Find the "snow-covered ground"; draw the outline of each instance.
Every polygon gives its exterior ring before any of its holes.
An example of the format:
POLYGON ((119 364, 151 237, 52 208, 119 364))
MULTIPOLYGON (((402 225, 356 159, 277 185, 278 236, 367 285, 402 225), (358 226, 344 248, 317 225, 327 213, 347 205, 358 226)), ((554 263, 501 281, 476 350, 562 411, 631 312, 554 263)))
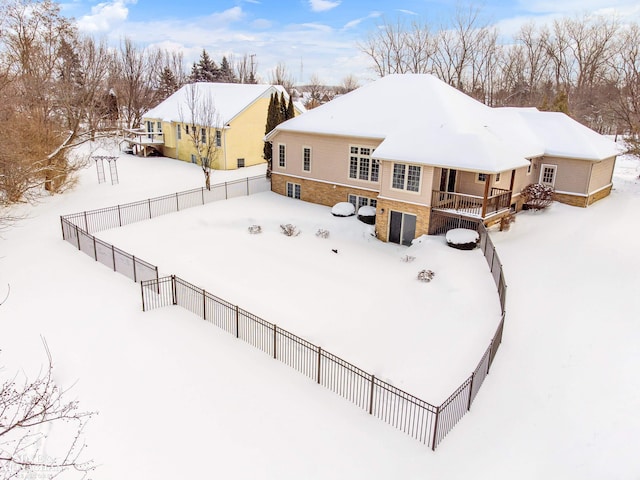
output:
MULTIPOLYGON (((198 167, 168 159, 124 156, 118 161, 120 185, 97 184, 95 166, 84 171, 75 190, 20 209, 28 217, 0 235, 0 293, 11 284, 10 298, 0 309, 0 362, 3 376, 21 370, 33 377, 46 360, 39 335, 45 336, 54 358, 56 380, 65 386, 77 382, 72 391, 85 409, 100 411, 87 428, 88 455, 100 465, 92 479, 266 478, 619 479, 639 478, 640 461, 635 451, 640 432, 640 378, 634 370, 640 365, 640 325, 636 312, 640 278, 639 241, 640 162, 625 158, 618 161, 613 195, 585 210, 556 204, 546 212, 519 214, 510 231, 493 233, 509 286, 504 340, 492 368, 471 409, 434 452, 287 367, 180 308, 167 308, 141 313, 139 286, 81 254, 61 239, 59 215, 200 187, 204 178, 198 167)), ((432 389, 420 384, 419 361, 429 365, 431 351, 447 351, 437 330, 426 337, 415 311, 404 313, 410 298, 423 303, 425 322, 462 322, 447 329, 463 328, 470 319, 482 321, 467 344, 451 346, 453 357, 471 356, 471 366, 460 365, 459 384, 475 365, 477 353, 466 350, 472 345, 483 351, 494 329, 499 306, 481 255, 446 248, 441 237, 410 248, 382 244, 366 236, 367 227, 353 218, 332 218, 326 208, 265 194, 252 197, 200 207, 97 235, 137 255, 255 313, 317 343, 328 343, 327 349, 425 398, 432 389), (293 256, 299 272, 292 268, 289 283, 275 285, 270 275, 293 256), (451 255, 465 255, 471 283, 481 285, 479 301, 451 255), (288 239, 277 231, 279 223, 296 223, 303 233, 288 239), (436 271, 434 281, 425 285, 414 278, 422 267, 436 271), (249 236, 247 226, 259 222, 265 233, 249 236), (434 292, 451 294, 446 303, 427 296, 434 292), (315 238, 317 227, 331 231, 329 239, 315 238), (332 293, 320 299, 312 293, 321 286, 332 293), (349 313, 339 318, 330 314, 335 307, 349 313), (274 246, 289 243, 289 253, 278 252, 274 246), (399 261, 407 253, 417 258, 413 263, 399 261), (292 296, 301 302, 284 309, 292 296), (360 342, 380 345, 374 349, 363 348, 360 342), (360 271, 343 268, 356 262, 360 271), (407 330, 405 337, 393 337, 401 329, 407 330), (391 325, 376 322, 377 313, 391 325)), ((238 175, 261 174, 260 167, 232 172, 214 172, 213 183, 238 175)), ((436 398, 449 387, 432 378, 436 398)))

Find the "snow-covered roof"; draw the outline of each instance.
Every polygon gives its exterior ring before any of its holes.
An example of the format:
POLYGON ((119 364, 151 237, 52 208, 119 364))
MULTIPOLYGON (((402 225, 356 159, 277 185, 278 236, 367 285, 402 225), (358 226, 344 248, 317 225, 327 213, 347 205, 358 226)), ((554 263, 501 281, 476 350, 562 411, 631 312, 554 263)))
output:
POLYGON ((603 160, 623 153, 618 145, 613 141, 605 136, 601 135, 561 112, 548 112, 540 111, 534 108, 502 108, 497 110, 515 113, 523 118, 529 128, 544 143, 544 154, 550 156, 597 161, 603 160))
MULTIPOLYGON (((552 132, 544 132, 544 121, 540 125, 540 131, 530 119, 537 109, 491 108, 477 101, 431 75, 425 74, 387 75, 386 76, 279 125, 266 139, 271 139, 279 132, 299 132, 375 139, 383 141, 371 155, 382 160, 393 160, 489 173, 496 173, 528 165, 530 158, 555 153, 552 132)), ((613 142, 581 125, 582 129, 567 128, 562 131, 571 138, 564 141, 565 146, 576 142, 574 157, 578 158, 595 159, 590 156, 581 157, 584 147, 583 136, 595 135, 591 143, 601 145, 600 152, 606 158, 610 156, 605 144, 613 142)))
POLYGON ((163 121, 192 123, 191 114, 188 107, 189 89, 195 88, 196 98, 205 98, 209 97, 213 99, 216 114, 225 125, 250 105, 263 96, 270 96, 275 90, 279 93, 284 92, 285 97, 289 98, 283 87, 279 86, 260 84, 242 84, 197 82, 199 83, 185 85, 158 105, 144 114, 143 118, 159 119, 163 121))

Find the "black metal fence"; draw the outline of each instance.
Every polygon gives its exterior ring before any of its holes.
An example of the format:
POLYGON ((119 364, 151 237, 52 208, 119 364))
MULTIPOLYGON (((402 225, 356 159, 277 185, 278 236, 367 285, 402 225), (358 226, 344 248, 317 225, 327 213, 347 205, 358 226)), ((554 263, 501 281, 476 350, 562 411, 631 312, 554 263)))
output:
POLYGON ((499 326, 474 371, 440 406, 435 406, 381 380, 350 363, 296 335, 258 317, 175 276, 158 278, 158 268, 99 239, 89 233, 120 226, 214 201, 269 190, 268 181, 263 176, 213 186, 211 190, 198 189, 113 207, 74 214, 61 217, 63 238, 88 255, 141 284, 143 311, 173 305, 178 305, 288 365, 313 380, 430 447, 434 450, 448 433, 469 410, 490 369, 502 339, 505 316, 506 286, 502 269, 496 250, 483 223, 457 215, 435 212, 431 220, 438 234, 457 227, 476 229, 480 235, 480 245, 497 287, 502 313, 499 326))
POLYGON ((229 182, 215 184, 208 190, 204 187, 120 205, 76 213, 63 216, 63 220, 82 229, 89 234, 113 228, 121 227, 129 224, 180 211, 189 208, 221 200, 253 194, 270 190, 270 180, 262 175, 229 182))
POLYGON ((279 360, 358 406, 430 447, 434 450, 446 435, 469 410, 487 375, 501 342, 505 316, 504 307, 506 289, 502 268, 493 244, 483 223, 479 221, 466 224, 478 230, 481 237, 480 244, 497 286, 502 310, 499 326, 474 371, 440 406, 435 406, 388 383, 296 335, 258 317, 176 276, 165 277, 141 282, 143 311, 171 305, 178 305, 279 360))

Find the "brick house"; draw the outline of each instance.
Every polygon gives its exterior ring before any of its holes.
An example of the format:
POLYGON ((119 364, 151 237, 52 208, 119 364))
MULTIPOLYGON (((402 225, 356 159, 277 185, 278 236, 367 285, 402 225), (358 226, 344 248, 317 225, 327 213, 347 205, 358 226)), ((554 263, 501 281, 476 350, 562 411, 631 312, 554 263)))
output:
POLYGON ((388 75, 280 125, 265 137, 273 146, 272 190, 277 193, 328 206, 348 200, 358 207, 368 205, 376 207, 376 233, 381 240, 404 244, 429 231, 432 211, 450 212, 481 219, 487 224, 495 222, 510 211, 522 209, 520 190, 528 184, 540 182, 553 186, 558 194, 558 200, 575 205, 585 206, 609 194, 614 164, 619 151, 614 142, 583 126, 561 113, 541 112, 534 108, 490 108, 430 75, 388 75))

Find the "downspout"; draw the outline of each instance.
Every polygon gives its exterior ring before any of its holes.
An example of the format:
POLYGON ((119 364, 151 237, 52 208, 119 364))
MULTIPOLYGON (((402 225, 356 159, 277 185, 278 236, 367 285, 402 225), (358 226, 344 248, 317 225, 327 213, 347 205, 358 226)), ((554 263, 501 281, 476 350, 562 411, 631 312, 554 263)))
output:
POLYGON ((223 150, 224 166, 224 170, 227 170, 227 160, 226 137, 226 133, 228 125, 223 126, 223 144, 222 146, 223 150))

